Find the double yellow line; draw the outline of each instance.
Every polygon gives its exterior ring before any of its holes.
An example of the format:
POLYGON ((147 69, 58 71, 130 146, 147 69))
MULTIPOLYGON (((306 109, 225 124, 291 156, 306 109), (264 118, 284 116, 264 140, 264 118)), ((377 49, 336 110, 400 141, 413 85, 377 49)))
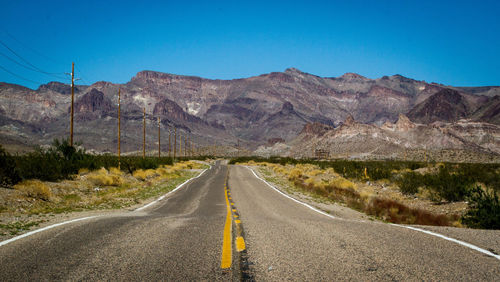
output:
POLYGON ((221 261, 221 268, 224 269, 230 268, 232 264, 232 221, 233 215, 235 218, 235 222, 237 230, 236 243, 236 250, 239 252, 244 251, 246 248, 244 239, 242 235, 243 230, 241 224, 241 220, 237 218, 239 218, 239 216, 232 200, 231 194, 228 187, 228 172, 225 179, 224 189, 226 204, 227 211, 223 237, 222 256, 221 261))

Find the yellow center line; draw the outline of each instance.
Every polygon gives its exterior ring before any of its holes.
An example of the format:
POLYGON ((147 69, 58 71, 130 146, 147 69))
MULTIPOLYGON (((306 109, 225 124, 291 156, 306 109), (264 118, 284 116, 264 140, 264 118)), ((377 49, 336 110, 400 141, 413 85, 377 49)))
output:
POLYGON ((228 198, 228 192, 226 188, 225 191, 225 196, 227 207, 227 211, 225 224, 223 238, 222 254, 221 263, 221 268, 224 269, 230 268, 232 263, 232 221, 231 210, 228 198))
POLYGON ((244 250, 245 250, 246 246, 245 247, 245 242, 242 236, 238 236, 236 239, 236 248, 238 252, 240 252, 244 250))

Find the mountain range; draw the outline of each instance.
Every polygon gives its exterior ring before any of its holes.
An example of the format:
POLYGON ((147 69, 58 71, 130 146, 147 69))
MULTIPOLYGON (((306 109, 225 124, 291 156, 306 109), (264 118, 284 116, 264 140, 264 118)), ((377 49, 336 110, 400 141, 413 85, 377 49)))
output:
MULTIPOLYGON (((88 85, 75 86, 75 140, 81 141, 84 147, 103 152, 114 152, 117 141, 117 106, 118 90, 121 90, 122 151, 139 151, 142 147, 142 121, 144 108, 146 113, 148 145, 152 150, 157 139, 157 118, 160 117, 162 140, 168 140, 168 131, 177 128, 179 134, 187 136, 198 146, 223 145, 237 149, 238 145, 252 151, 286 145, 288 154, 301 155, 293 149, 295 145, 311 147, 314 139, 321 144, 336 144, 343 140, 354 154, 402 155, 400 148, 420 150, 468 150, 488 155, 500 154, 500 87, 456 87, 416 80, 397 75, 371 79, 350 72, 338 77, 320 77, 292 68, 282 71, 242 79, 215 80, 150 71, 141 71, 123 85, 103 81, 88 85), (328 128, 322 136, 307 134, 307 127, 328 128), (413 124, 412 130, 400 131, 401 124, 413 124), (384 136, 384 141, 367 139, 361 136, 375 136, 384 136), (361 146, 373 141, 374 147, 361 146), (391 139, 397 148, 387 145, 391 139), (360 138, 353 140, 352 134, 360 138), (456 137, 442 137, 451 134, 456 137)), ((50 82, 34 90, 17 85, 0 82, 0 143, 10 150, 25 150, 35 145, 49 144, 54 138, 68 137, 71 86, 57 82, 50 82)), ((169 142, 162 141, 164 151, 169 142)), ((327 146, 332 153, 343 148, 334 149, 327 146)))

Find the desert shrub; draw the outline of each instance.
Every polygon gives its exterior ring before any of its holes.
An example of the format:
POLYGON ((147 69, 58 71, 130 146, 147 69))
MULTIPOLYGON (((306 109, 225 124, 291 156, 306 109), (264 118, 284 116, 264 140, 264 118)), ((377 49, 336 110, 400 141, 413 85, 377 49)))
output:
POLYGON ((157 175, 156 171, 151 169, 145 169, 147 170, 140 169, 135 171, 134 171, 133 175, 136 179, 144 181, 145 180, 153 176, 157 175))
MULTIPOLYGON (((6 160, 7 164, 0 167, 0 180, 9 178, 13 185, 23 179, 38 179, 46 181, 54 181, 71 178, 82 169, 93 171, 103 167, 108 169, 119 166, 118 157, 110 154, 100 155, 92 155, 88 154, 82 149, 77 149, 69 145, 68 140, 57 140, 56 138, 50 148, 46 149, 38 148, 33 152, 20 156, 11 157, 15 160, 15 169, 10 169, 9 172, 15 172, 18 177, 10 176, 5 178, 2 172, 2 168, 12 166, 12 161, 7 154, 2 155, 2 150, 0 150, 0 162, 6 160)), ((173 164, 172 158, 164 157, 159 158, 153 157, 145 157, 147 158, 126 156, 121 158, 121 169, 132 173, 138 169, 155 169, 162 165, 169 165, 173 164)), ((117 175, 119 174, 116 170, 112 174, 117 175)))
POLYGON ((123 180, 120 175, 112 174, 110 174, 104 167, 94 172, 93 172, 87 176, 87 179, 95 185, 102 186, 118 186, 122 184, 123 180))
POLYGON ((288 178, 293 181, 294 180, 298 179, 303 176, 303 171, 301 169, 297 168, 293 168, 290 172, 288 178))
POLYGON ((375 197, 364 207, 364 211, 368 214, 374 215, 382 218, 390 222, 397 223, 417 224, 424 225, 432 225, 443 226, 450 225, 451 221, 456 220, 455 216, 440 215, 436 215, 421 209, 411 208, 399 202, 389 199, 375 197))
POLYGON ((342 189, 351 189, 356 190, 355 184, 352 182, 342 177, 337 177, 329 181, 329 185, 342 189))
POLYGON ((397 183, 399 186, 401 192, 405 194, 416 194, 419 190, 417 189, 423 185, 424 185, 424 177, 422 174, 414 172, 407 172, 397 178, 397 183))
POLYGON ((110 167, 109 169, 109 173, 112 174, 118 175, 122 175, 124 173, 121 170, 116 167, 110 167))
POLYGON ((28 196, 32 198, 48 201, 49 201, 52 196, 52 193, 50 187, 44 183, 39 180, 28 180, 15 184, 14 189, 24 192, 28 196))
POLYGON ((431 175, 433 174, 426 175, 427 177, 426 183, 429 188, 434 190, 440 197, 448 201, 460 201, 464 200, 468 193, 468 187, 473 184, 473 179, 468 178, 464 178, 463 175, 452 173, 445 167, 441 167, 437 175, 431 175))
POLYGON ((14 158, 3 149, 0 144, 0 186, 9 187, 19 182, 21 179, 19 175, 18 170, 16 167, 16 163, 14 158))
POLYGON ((91 171, 87 168, 81 168, 78 170, 78 174, 80 175, 84 175, 89 173, 91 171))
POLYGON ((473 228, 496 229, 500 229, 500 203, 498 194, 494 190, 490 189, 483 190, 480 186, 477 186, 472 189, 469 198, 468 196, 469 204, 469 208, 466 214, 462 218, 462 222, 468 226, 473 228))

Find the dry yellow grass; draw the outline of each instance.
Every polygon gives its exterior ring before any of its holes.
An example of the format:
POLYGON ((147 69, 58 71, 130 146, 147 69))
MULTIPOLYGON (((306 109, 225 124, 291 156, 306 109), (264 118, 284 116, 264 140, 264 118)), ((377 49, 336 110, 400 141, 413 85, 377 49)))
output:
POLYGON ((342 177, 338 177, 331 179, 329 182, 329 184, 338 188, 345 189, 351 189, 356 191, 357 189, 356 185, 352 182, 342 177))
POLYGON ((14 186, 14 189, 21 191, 23 191, 28 196, 37 199, 39 199, 47 201, 51 199, 52 197, 52 192, 49 186, 39 180, 27 180, 19 183, 14 186))
POLYGON ((133 172, 133 177, 137 178, 136 179, 144 181, 145 180, 154 176, 156 176, 158 175, 155 170, 149 169, 146 170, 140 169, 137 170, 133 172))
POLYGON ((302 170, 298 168, 293 168, 295 169, 292 169, 288 175, 288 177, 290 180, 294 180, 299 178, 302 177, 303 173, 303 170, 302 170))
POLYGON ((98 170, 90 173, 87 177, 88 180, 95 185, 100 186, 118 186, 122 184, 123 182, 121 175, 111 174, 104 168, 102 168, 98 170))
POLYGON ((111 167, 109 170, 109 173, 112 174, 116 175, 120 175, 120 176, 124 174, 121 170, 115 167, 111 167))
POLYGON ((314 176, 312 177, 325 173, 322 170, 318 169, 314 169, 312 170, 307 172, 308 177, 309 176, 314 176))
POLYGON ((86 168, 82 168, 78 170, 78 174, 80 175, 84 175, 89 173, 90 171, 90 170, 86 168))

